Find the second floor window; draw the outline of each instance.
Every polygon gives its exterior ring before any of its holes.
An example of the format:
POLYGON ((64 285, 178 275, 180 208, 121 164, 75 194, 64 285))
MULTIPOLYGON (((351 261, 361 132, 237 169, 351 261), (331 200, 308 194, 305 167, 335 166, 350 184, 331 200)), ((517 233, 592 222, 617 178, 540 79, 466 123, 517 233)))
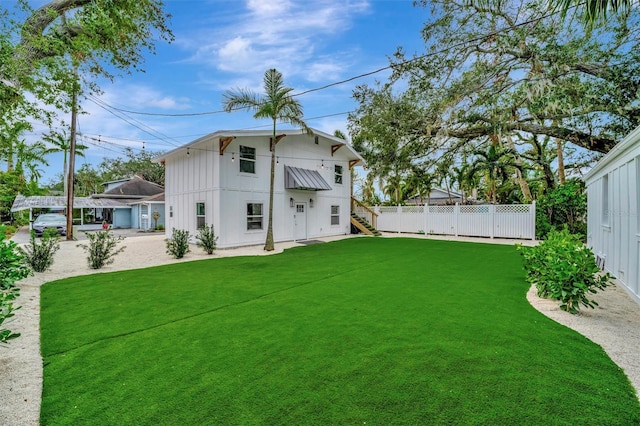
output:
POLYGON ((342 184, 343 182, 343 167, 339 165, 335 165, 335 170, 334 168, 335 174, 335 183, 338 184, 342 184))
POLYGON ((240 146, 240 162, 239 160, 240 167, 240 172, 249 173, 255 174, 256 152, 256 149, 251 147, 244 146, 240 146))

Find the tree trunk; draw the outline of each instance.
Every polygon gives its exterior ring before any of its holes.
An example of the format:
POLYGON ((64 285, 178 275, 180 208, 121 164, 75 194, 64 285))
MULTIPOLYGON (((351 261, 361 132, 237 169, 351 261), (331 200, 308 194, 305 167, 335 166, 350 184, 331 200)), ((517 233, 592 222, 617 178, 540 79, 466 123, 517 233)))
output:
MULTIPOLYGON (((533 198, 527 181, 523 178, 521 170, 516 169, 516 180, 520 187, 525 202, 531 202, 533 198)), ((516 149, 512 138, 508 135, 506 138, 508 146, 515 153, 516 163, 518 166, 522 166, 522 160, 516 149)))
POLYGON ((274 191, 275 169, 276 134, 276 123, 274 119, 273 128, 273 135, 270 142, 271 154, 270 181, 269 203, 268 214, 268 221, 267 234, 264 249, 266 251, 274 251, 273 222, 273 207, 274 191))
POLYGON ((565 182, 565 171, 563 153, 563 143, 561 139, 556 138, 557 162, 558 160, 558 180, 560 185, 563 185, 565 182))

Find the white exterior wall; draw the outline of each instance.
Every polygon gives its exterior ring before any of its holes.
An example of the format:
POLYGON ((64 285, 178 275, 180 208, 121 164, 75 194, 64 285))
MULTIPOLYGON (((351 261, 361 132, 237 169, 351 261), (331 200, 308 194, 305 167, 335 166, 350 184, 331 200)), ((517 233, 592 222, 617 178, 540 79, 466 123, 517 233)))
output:
POLYGON ((189 231, 191 235, 196 235, 196 202, 205 202, 205 223, 214 225, 217 234, 219 230, 219 215, 215 214, 219 203, 219 179, 214 172, 218 167, 218 152, 214 152, 214 144, 210 141, 195 149, 189 148, 189 156, 186 149, 180 151, 174 156, 167 159, 165 165, 166 169, 165 178, 165 233, 168 239, 171 235, 173 228, 189 231))
MULTIPOLYGON (((166 213, 166 236, 171 237, 172 228, 189 230, 192 236, 196 234, 196 202, 205 202, 206 223, 214 223, 219 248, 261 244, 265 242, 268 223, 270 156, 268 136, 238 136, 226 148, 223 156, 219 156, 219 136, 189 148, 189 156, 185 147, 166 159, 165 205, 166 213), (263 207, 263 230, 247 230, 247 203, 261 203, 263 207), (256 148, 255 174, 240 172, 239 145, 256 148)), ((331 155, 331 146, 326 141, 315 145, 313 137, 299 134, 285 136, 277 145, 276 152, 279 162, 275 170, 275 183, 273 220, 274 238, 275 242, 350 234, 350 173, 347 156, 350 152, 344 146, 331 155), (284 188, 284 165, 317 171, 333 189, 324 191, 292 190, 284 188), (306 216, 306 228, 304 234, 296 233, 295 223, 300 222, 293 216, 298 215, 296 204, 303 204, 306 216), (331 225, 331 205, 340 205, 340 225, 331 225), (341 165, 343 169, 343 184, 335 184, 334 165, 341 165), (290 207, 290 198, 294 199, 294 207, 290 207)))
POLYGON ((624 285, 640 304, 640 218, 638 214, 640 207, 640 128, 635 130, 606 155, 586 177, 588 204, 588 222, 587 243, 596 255, 604 259, 604 269, 617 278, 618 282, 624 285))

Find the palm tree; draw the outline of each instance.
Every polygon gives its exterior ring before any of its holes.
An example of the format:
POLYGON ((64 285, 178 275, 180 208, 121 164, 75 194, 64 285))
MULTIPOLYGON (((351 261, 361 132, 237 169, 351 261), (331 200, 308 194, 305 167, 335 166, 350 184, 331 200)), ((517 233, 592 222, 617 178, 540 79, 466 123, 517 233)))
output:
POLYGON ((46 150, 46 146, 41 142, 36 142, 28 145, 24 140, 20 140, 15 144, 14 149, 16 156, 15 169, 24 180, 25 178, 25 168, 30 172, 29 181, 32 182, 37 182, 42 175, 42 170, 37 167, 40 165, 48 166, 48 163, 42 158, 46 150))
MULTIPOLYGON (((559 11, 564 16, 569 15, 573 9, 575 14, 582 13, 582 19, 586 27, 590 28, 595 24, 606 21, 611 16, 628 14, 635 0, 550 0, 547 3, 549 11, 559 11)), ((492 0, 473 0, 470 2, 482 7, 491 7, 492 0)))
POLYGON ((269 251, 274 250, 273 228, 273 206, 276 152, 276 145, 278 141, 276 133, 277 122, 279 121, 301 127, 308 134, 314 134, 303 120, 303 109, 300 103, 292 97, 291 93, 293 89, 284 85, 283 77, 281 73, 275 69, 268 69, 264 75, 264 95, 258 95, 247 89, 237 89, 233 91, 226 91, 223 95, 223 107, 225 111, 230 112, 236 109, 244 109, 253 111, 255 119, 268 118, 272 120, 273 130, 270 146, 271 156, 270 186, 267 235, 264 250, 269 251))
MULTIPOLYGON (((63 152, 63 175, 65 195, 67 191, 67 161, 70 149, 70 139, 63 129, 60 133, 52 132, 52 133, 43 135, 43 139, 53 146, 45 150, 45 154, 49 154, 63 152)), ((75 148, 75 154, 84 158, 84 151, 89 147, 82 144, 76 143, 75 148)))
POLYGON ((7 164, 7 172, 14 170, 16 159, 16 154, 17 146, 20 142, 20 136, 24 131, 32 129, 29 123, 22 121, 17 121, 8 126, 2 131, 0 131, 0 159, 4 159, 7 164))
POLYGON ((497 183, 499 179, 507 180, 515 169, 522 169, 516 160, 514 151, 508 148, 503 148, 492 144, 487 151, 477 150, 472 153, 476 156, 469 172, 471 177, 481 172, 484 172, 489 188, 489 197, 492 204, 496 204, 497 200, 497 183))
POLYGON ((408 176, 405 182, 405 187, 404 192, 409 196, 412 194, 419 199, 419 204, 424 204, 424 198, 427 197, 427 205, 430 201, 430 195, 437 177, 433 173, 429 173, 421 168, 415 167, 408 176))

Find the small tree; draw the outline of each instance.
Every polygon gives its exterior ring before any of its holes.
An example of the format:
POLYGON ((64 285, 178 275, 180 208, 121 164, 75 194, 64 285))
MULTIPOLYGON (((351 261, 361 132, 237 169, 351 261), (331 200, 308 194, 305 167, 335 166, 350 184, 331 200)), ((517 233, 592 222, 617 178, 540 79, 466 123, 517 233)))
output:
POLYGON ((109 229, 92 233, 85 232, 89 240, 89 244, 78 244, 77 246, 83 248, 88 254, 88 260, 90 268, 95 269, 99 269, 106 265, 113 263, 115 260, 115 256, 120 253, 127 247, 116 247, 125 237, 112 235, 109 229))
POLYGON ((181 230, 173 228, 171 238, 167 240, 166 244, 167 248, 167 253, 172 255, 174 258, 179 259, 183 257, 186 253, 190 252, 189 243, 189 239, 190 235, 189 231, 185 230, 181 230))
POLYGON ((14 311, 20 307, 14 307, 13 302, 19 295, 19 289, 15 284, 15 282, 25 278, 31 274, 31 270, 26 263, 24 256, 14 241, 0 241, 0 343, 5 343, 9 340, 18 337, 20 333, 14 333, 7 329, 1 328, 5 320, 14 316, 14 311))
POLYGON ((527 282, 536 285, 538 296, 560 301, 560 309, 573 314, 577 313, 581 305, 592 308, 598 305, 596 302, 587 298, 588 293, 594 294, 599 290, 604 290, 610 283, 610 275, 606 273, 602 274, 596 264, 593 252, 581 242, 579 236, 570 234, 568 230, 557 231, 552 230, 548 235, 546 240, 534 247, 528 247, 518 246, 524 259, 524 268, 527 273, 527 282))
POLYGON ((198 241, 196 246, 203 248, 206 253, 210 255, 212 254, 216 248, 218 238, 215 234, 213 225, 205 225, 199 229, 196 237, 198 241))
POLYGON ((583 240, 586 236, 587 224, 586 226, 587 199, 584 187, 584 183, 578 179, 568 179, 565 183, 550 190, 544 195, 537 200, 536 207, 536 233, 538 238, 544 239, 549 231, 562 229, 563 227, 567 227, 570 233, 580 235, 583 240))
POLYGON ((53 263, 54 259, 54 255, 60 247, 58 234, 56 229, 47 228, 44 233, 40 243, 38 243, 35 237, 35 233, 31 230, 30 242, 24 247, 23 251, 27 262, 35 272, 43 272, 49 268, 53 263))

